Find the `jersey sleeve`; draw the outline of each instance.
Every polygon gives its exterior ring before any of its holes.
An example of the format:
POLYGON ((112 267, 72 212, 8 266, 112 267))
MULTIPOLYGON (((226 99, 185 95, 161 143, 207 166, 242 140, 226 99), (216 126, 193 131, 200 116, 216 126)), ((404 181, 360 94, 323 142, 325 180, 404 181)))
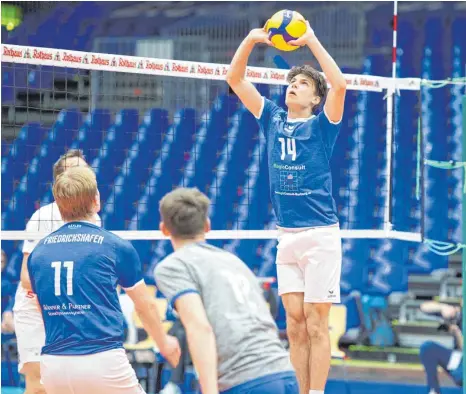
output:
POLYGON ((143 280, 141 262, 138 254, 130 242, 124 241, 118 246, 116 266, 116 273, 118 278, 118 282, 122 287, 124 289, 130 289, 143 280))
MULTIPOLYGON (((44 218, 40 219, 39 210, 37 210, 32 216, 28 222, 26 226, 26 232, 45 232, 49 233, 52 231, 52 227, 51 218, 44 218)), ((25 240, 23 243, 22 252, 30 254, 38 244, 41 240, 25 240)))
POLYGON ((259 117, 256 117, 258 123, 261 131, 267 140, 270 130, 271 122, 274 116, 283 112, 283 109, 278 106, 270 100, 262 96, 262 104, 260 113, 259 117))
POLYGON ((330 156, 333 150, 339 132, 341 128, 342 123, 341 119, 339 122, 334 122, 330 121, 326 113, 325 114, 325 109, 318 115, 320 127, 322 132, 322 139, 328 154, 330 156))
POLYGON ((154 270, 154 275, 156 286, 168 300, 173 309, 177 299, 186 294, 193 293, 201 294, 198 283, 192 275, 185 263, 179 259, 171 257, 171 258, 166 259, 157 265, 154 270))

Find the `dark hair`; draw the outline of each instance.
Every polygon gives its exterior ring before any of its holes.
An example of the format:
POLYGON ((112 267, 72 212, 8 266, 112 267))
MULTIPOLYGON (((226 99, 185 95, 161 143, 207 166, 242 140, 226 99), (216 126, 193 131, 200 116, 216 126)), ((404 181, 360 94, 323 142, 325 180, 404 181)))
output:
POLYGON ((185 239, 191 239, 203 233, 206 220, 207 220, 210 201, 208 197, 196 188, 178 188, 164 196, 160 202, 159 209, 163 223, 174 238, 185 239))
POLYGON ((73 158, 79 158, 85 161, 85 158, 82 151, 80 150, 75 149, 71 149, 61 156, 60 157, 56 162, 53 167, 53 175, 54 181, 56 180, 58 176, 62 174, 65 170, 67 160, 73 158))
POLYGON ((290 83, 293 78, 300 74, 304 75, 308 78, 313 81, 316 95, 320 97, 320 101, 319 105, 315 105, 311 110, 315 113, 319 106, 322 105, 327 94, 328 90, 327 83, 323 75, 311 66, 307 65, 303 65, 301 66, 294 66, 289 72, 287 76, 287 82, 290 83))

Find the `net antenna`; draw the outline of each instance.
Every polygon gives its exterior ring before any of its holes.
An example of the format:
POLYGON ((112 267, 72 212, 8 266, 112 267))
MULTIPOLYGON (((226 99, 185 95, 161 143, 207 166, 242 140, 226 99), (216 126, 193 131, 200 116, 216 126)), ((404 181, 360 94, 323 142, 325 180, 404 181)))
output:
MULTIPOLYGON (((210 82, 215 81, 224 82, 229 65, 186 61, 111 54, 74 51, 50 48, 43 48, 2 44, 2 63, 11 66, 18 64, 37 66, 37 71, 46 66, 53 69, 79 69, 89 71, 135 74, 154 76, 158 79, 172 79, 183 78, 210 82)), ((393 101, 395 91, 420 91, 421 82, 420 78, 411 78, 381 77, 369 75, 345 74, 348 91, 367 93, 387 94, 387 140, 386 160, 387 188, 383 192, 385 199, 384 224, 377 229, 344 229, 341 235, 345 238, 387 238, 421 242, 421 233, 399 231, 393 230, 390 220, 392 164, 393 126, 393 101)), ((254 83, 265 85, 286 86, 288 70, 258 67, 247 67, 246 78, 254 83)), ((276 230, 261 230, 240 229, 236 230, 216 230, 208 233, 208 239, 275 239, 277 235, 276 230)), ((133 231, 115 231, 120 237, 131 240, 160 240, 165 239, 159 231, 131 230, 133 231)), ((2 240, 42 239, 45 234, 20 231, 2 231, 2 240)), ((377 130, 368 130, 373 134, 377 130)), ((347 191, 352 186, 346 185, 347 191)))
POLYGON ((392 79, 393 85, 387 89, 387 93, 386 97, 387 101, 387 109, 386 146, 386 172, 387 192, 387 196, 385 204, 384 221, 384 227, 386 231, 392 230, 392 181, 393 159, 394 115, 394 95, 399 93, 397 86, 396 69, 397 71, 397 26, 398 22, 397 20, 398 4, 397 0, 394 0, 393 29, 392 61, 392 79))

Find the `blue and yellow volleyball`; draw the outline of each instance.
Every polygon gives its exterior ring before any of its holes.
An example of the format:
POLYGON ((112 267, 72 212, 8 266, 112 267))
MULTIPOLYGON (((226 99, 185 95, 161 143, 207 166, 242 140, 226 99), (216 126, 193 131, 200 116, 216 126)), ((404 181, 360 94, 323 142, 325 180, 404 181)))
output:
POLYGON ((288 42, 300 38, 306 31, 306 25, 304 17, 299 12, 288 10, 281 10, 274 14, 268 21, 264 29, 269 33, 269 38, 276 48, 283 51, 292 51, 298 49, 298 46, 289 45, 288 42))

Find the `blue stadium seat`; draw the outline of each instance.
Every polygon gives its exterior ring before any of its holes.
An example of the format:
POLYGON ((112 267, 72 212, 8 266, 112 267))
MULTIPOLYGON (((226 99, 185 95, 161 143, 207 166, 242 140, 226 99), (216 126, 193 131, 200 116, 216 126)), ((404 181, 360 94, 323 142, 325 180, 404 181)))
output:
POLYGON ((254 146, 258 141, 258 125, 253 115, 249 111, 243 110, 238 114, 238 118, 233 126, 229 131, 227 138, 233 140, 226 143, 231 147, 222 153, 223 166, 222 163, 217 167, 216 179, 211 187, 211 191, 215 193, 215 198, 213 195, 212 224, 213 229, 228 228, 232 228, 235 205, 238 201, 242 191, 241 187, 245 179, 245 171, 248 165, 254 146))
POLYGON ((88 163, 92 163, 98 154, 109 128, 111 124, 111 115, 109 111, 105 109, 97 109, 88 114, 84 122, 80 128, 77 136, 70 147, 70 149, 79 149, 83 151, 88 163))
POLYGON ((167 111, 159 109, 152 109, 145 115, 143 123, 138 132, 138 138, 134 140, 119 174, 114 183, 112 193, 106 201, 102 211, 102 217, 107 229, 121 230, 127 227, 125 221, 133 216, 135 209, 135 204, 143 191, 143 188, 150 175, 151 168, 154 158, 159 157, 163 141, 163 135, 168 131, 168 115, 167 111))
POLYGON ((69 146, 81 124, 81 113, 76 110, 63 110, 59 114, 55 123, 50 130, 39 151, 32 160, 8 204, 6 211, 2 212, 2 228, 6 230, 23 230, 27 221, 37 207, 40 199, 50 187, 52 179, 52 169, 55 162, 64 152, 64 147, 69 146))
POLYGON ((136 230, 153 229, 159 221, 158 203, 161 197, 178 185, 182 177, 185 163, 188 158, 185 152, 189 152, 193 143, 193 136, 197 128, 196 115, 193 109, 185 108, 176 114, 174 123, 167 133, 162 147, 160 156, 156 159, 152 167, 152 173, 147 183, 143 194, 138 203, 135 213, 129 225, 129 229, 136 230))
POLYGON ((101 147, 98 155, 92 163, 92 167, 95 169, 101 197, 102 201, 106 201, 112 191, 114 181, 117 176, 126 157, 128 151, 131 147, 133 140, 137 139, 138 125, 139 120, 138 111, 134 109, 125 109, 120 111, 116 116, 114 125, 112 125, 107 134, 104 142, 101 147))
POLYGON ((11 198, 16 185, 27 170, 27 164, 31 162, 40 146, 45 134, 45 130, 39 123, 30 123, 23 126, 20 131, 18 136, 9 147, 8 154, 4 157, 2 157, 2 208, 5 209, 3 204, 11 198))
MULTIPOLYGON (((199 190, 207 192, 215 175, 214 169, 217 165, 221 158, 220 154, 226 141, 225 136, 228 129, 228 124, 230 117, 236 110, 238 102, 236 96, 225 95, 221 95, 214 101, 211 111, 204 114, 201 118, 201 124, 197 132, 195 144, 192 146, 191 151, 187 156, 188 160, 183 173, 183 177, 180 182, 180 186, 197 187, 199 190)), ((156 262, 172 251, 171 246, 169 242, 162 241, 157 245, 153 259, 156 262)))

